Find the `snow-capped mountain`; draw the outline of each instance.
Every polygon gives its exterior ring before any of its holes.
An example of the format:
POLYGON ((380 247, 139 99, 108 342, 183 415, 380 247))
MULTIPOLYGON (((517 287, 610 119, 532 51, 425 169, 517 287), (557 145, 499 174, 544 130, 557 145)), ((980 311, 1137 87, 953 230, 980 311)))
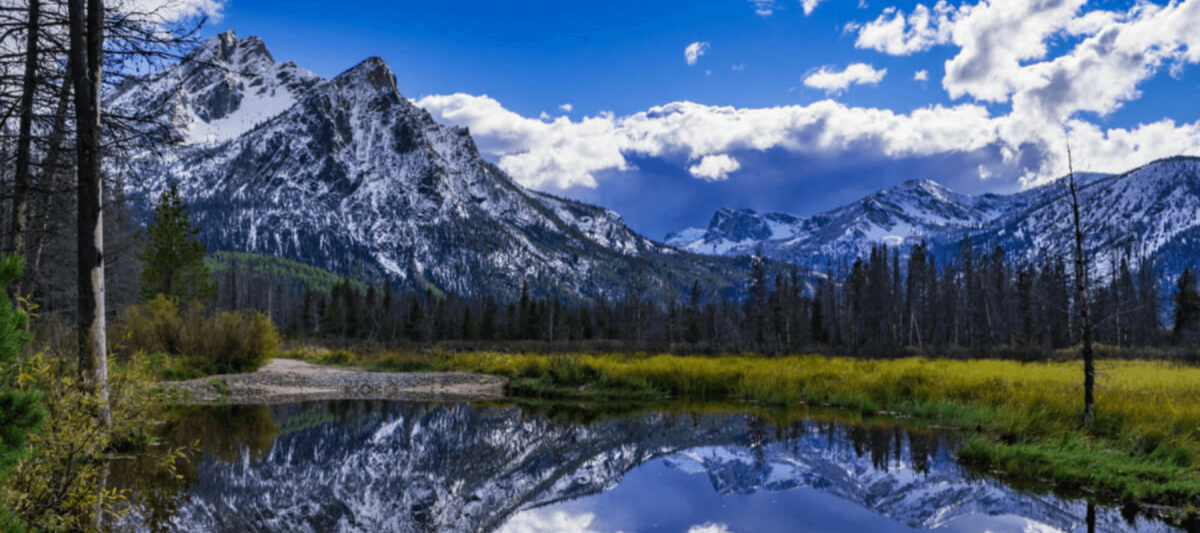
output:
MULTIPOLYGON (((749 254, 760 248, 766 256, 820 269, 866 254, 873 245, 884 244, 903 249, 923 239, 939 254, 948 258, 956 253, 963 238, 968 237, 976 248, 988 251, 1000 245, 1008 257, 1028 263, 1053 254, 1071 257, 1070 205, 1066 185, 1061 181, 1009 195, 963 195, 928 181, 911 181, 880 191, 848 205, 808 217, 775 213, 759 214, 749 210, 721 209, 706 230, 692 228, 667 236, 667 242, 693 252, 732 255, 749 254)), ((1173 278, 1186 266, 1195 266, 1200 240, 1200 158, 1178 157, 1158 161, 1119 175, 1077 174, 1086 250, 1098 275, 1108 275, 1115 261, 1128 254, 1136 262, 1142 258, 1154 259, 1163 278, 1173 278)))
POLYGON ((259 38, 237 39, 232 30, 206 41, 185 61, 122 88, 109 99, 108 107, 167 118, 177 149, 165 155, 149 154, 142 158, 141 179, 125 186, 138 211, 146 214, 168 182, 176 182, 210 250, 229 249, 275 255, 342 272, 357 268, 386 275, 403 285, 475 295, 514 296, 526 280, 538 292, 553 290, 569 296, 621 295, 626 289, 626 273, 642 263, 655 265, 645 271, 651 287, 672 283, 683 286, 700 277, 733 287, 737 262, 694 256, 654 242, 630 230, 619 215, 609 210, 526 190, 480 156, 467 129, 442 126, 400 93, 393 72, 376 56, 327 81, 291 63, 277 64, 259 38))
POLYGON ((1025 208, 1034 196, 1028 193, 1006 196, 990 194, 975 197, 956 193, 930 180, 910 180, 900 185, 879 191, 851 204, 809 217, 801 217, 780 213, 759 214, 747 209, 722 209, 714 215, 707 230, 692 228, 667 236, 667 242, 693 252, 729 255, 749 254, 761 247, 768 257, 815 266, 825 265, 867 253, 871 246, 882 243, 895 246, 982 227, 998 217, 1025 208))
MULTIPOLYGON (((707 477, 720 495, 813 488, 857 504, 912 527, 936 528, 972 517, 1010 515, 1047 527, 1037 531, 1074 531, 1084 523, 1087 505, 1047 495, 1023 494, 997 481, 967 477, 952 458, 945 436, 910 434, 891 428, 851 428, 807 421, 779 431, 750 415, 672 415, 659 413, 582 425, 557 422, 511 409, 363 402, 348 410, 345 404, 337 406, 343 420, 279 436, 261 456, 252 458, 246 449, 229 461, 207 453, 195 479, 173 508, 169 529, 183 531, 472 531, 494 531, 515 514, 607 491, 619 485, 628 471, 648 461, 662 460, 680 471, 707 477)), ((1115 508, 1098 511, 1098 531, 1134 531, 1115 508)), ((1164 524, 1138 519, 1137 531, 1170 531, 1164 524)), ((301 406, 274 406, 276 418, 299 415, 301 406)))
MULTIPOLYGON (((1172 280, 1186 267, 1196 267, 1200 256, 1195 249, 1200 231, 1200 158, 1177 157, 1158 161, 1122 174, 1089 182, 1079 189, 1080 211, 1087 255, 1091 257, 1098 273, 1105 276, 1127 251, 1136 260, 1143 257, 1155 260, 1159 274, 1172 280)), ((1011 212, 971 234, 973 240, 1003 247, 1009 255, 1032 261, 1045 254, 1070 255, 1071 237, 1068 225, 1072 217, 1064 186, 1047 186, 1028 209, 1011 212)))

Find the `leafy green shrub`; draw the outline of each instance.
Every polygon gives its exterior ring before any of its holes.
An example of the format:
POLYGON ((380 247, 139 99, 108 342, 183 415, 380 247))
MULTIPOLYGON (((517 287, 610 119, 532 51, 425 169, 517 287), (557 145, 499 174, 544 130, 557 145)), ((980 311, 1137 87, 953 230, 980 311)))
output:
POLYGON ((129 334, 126 349, 150 353, 159 352, 183 356, 193 361, 192 365, 202 369, 205 374, 233 373, 254 371, 267 363, 277 352, 280 342, 278 331, 268 316, 258 311, 224 312, 207 317, 199 306, 193 307, 181 315, 177 303, 171 298, 161 295, 143 304, 130 308, 127 315, 129 334))

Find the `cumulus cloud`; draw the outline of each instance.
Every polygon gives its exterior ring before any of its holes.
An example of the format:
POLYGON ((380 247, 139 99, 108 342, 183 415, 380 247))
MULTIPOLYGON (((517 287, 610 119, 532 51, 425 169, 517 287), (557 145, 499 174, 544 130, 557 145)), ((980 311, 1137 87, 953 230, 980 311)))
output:
POLYGON ((1176 155, 1200 155, 1200 123, 1179 125, 1169 119, 1128 129, 1101 127, 1080 119, 1049 125, 1014 114, 993 117, 984 105, 965 103, 949 107, 937 105, 899 114, 890 110, 846 106, 828 99, 807 105, 751 109, 676 102, 623 117, 605 113, 573 121, 563 116, 549 122, 519 116, 488 96, 456 95, 423 97, 416 102, 441 122, 469 126, 480 150, 522 185, 545 190, 596 186, 599 173, 632 169, 627 156, 656 157, 679 164, 698 179, 732 179, 729 175, 742 167, 729 153, 782 149, 792 153, 816 155, 867 153, 891 158, 917 157, 995 149, 1004 158, 988 169, 995 175, 1004 165, 1004 175, 1019 175, 1030 185, 1062 176, 1066 172, 1065 147, 1069 141, 1079 170, 1122 171, 1156 159, 1176 155))
POLYGON ((729 174, 736 171, 742 167, 736 159, 724 154, 719 155, 708 155, 703 157, 699 163, 688 168, 689 173, 693 176, 699 178, 709 181, 722 181, 727 179, 729 174))
POLYGON ((442 122, 469 126, 480 150, 498 158, 498 165, 524 185, 536 188, 556 187, 562 189, 574 186, 595 187, 594 173, 607 169, 625 170, 628 166, 621 152, 624 143, 613 115, 606 113, 573 121, 563 116, 548 122, 527 118, 504 108, 499 102, 485 95, 475 96, 458 93, 423 97, 415 103, 428 110, 442 122))
POLYGON ((914 81, 927 81, 929 73, 928 70, 921 69, 915 72, 913 78, 914 81))
POLYGON ((1063 29, 1074 19, 1086 0, 1062 0, 1051 2, 1040 0, 1008 0, 994 3, 983 2, 974 6, 954 24, 953 41, 960 49, 959 53, 946 64, 946 75, 942 83, 953 98, 969 95, 979 100, 991 102, 1004 102, 1020 82, 1023 62, 1045 58, 1048 51, 1047 39, 1063 29))
POLYGON ((886 155, 925 155, 950 151, 973 151, 997 141, 997 126, 984 107, 966 103, 952 108, 937 106, 900 114, 887 110, 849 107, 829 99, 808 105, 760 109, 709 106, 688 102, 672 103, 624 117, 603 114, 574 121, 562 116, 550 122, 519 116, 488 96, 454 95, 425 97, 415 102, 441 122, 468 126, 480 149, 522 185, 537 188, 595 187, 598 172, 630 169, 625 155, 663 157, 688 163, 693 176, 703 179, 717 179, 740 168, 728 154, 737 150, 765 150, 777 148, 806 153, 835 153, 865 142, 886 155))
POLYGON ((773 14, 775 7, 775 0, 749 0, 749 3, 753 5, 756 13, 757 14, 764 17, 770 16, 773 14))
POLYGON ((565 103, 561 105, 558 108, 564 112, 570 113, 573 109, 573 105, 569 103, 565 103))
POLYGON ((694 526, 689 529, 687 533, 732 533, 727 524, 719 523, 710 523, 708 524, 694 526))
POLYGON ((689 66, 696 64, 699 58, 705 54, 711 46, 706 42, 695 42, 685 47, 685 57, 686 61, 689 66))
POLYGON ((802 7, 806 16, 811 14, 812 12, 823 0, 801 0, 802 7))
POLYGON ((932 9, 919 4, 908 16, 892 7, 872 23, 848 25, 847 31, 859 34, 855 46, 897 55, 911 54, 938 45, 953 45, 959 50, 947 63, 942 85, 951 98, 1012 105, 1010 114, 994 120, 1001 137, 1014 147, 1020 140, 1058 148, 1046 150, 1038 169, 1025 174, 1026 183, 1038 183, 1061 175, 1067 169, 1062 147, 1067 140, 1092 154, 1089 160, 1097 170, 1118 171, 1147 162, 1155 157, 1197 152, 1194 125, 1176 125, 1168 120, 1127 129, 1104 129, 1079 117, 1082 112, 1104 117, 1143 95, 1138 86, 1165 68, 1177 77, 1186 66, 1200 62, 1200 5, 1200 0, 1171 1, 1165 5, 1138 1, 1125 10, 1084 9, 1087 0, 986 0, 953 8, 940 0, 932 9), (1065 48, 1053 49, 1050 43, 1067 43, 1065 48))
POLYGON ((146 14, 164 24, 168 24, 195 17, 205 16, 214 21, 218 21, 222 18, 225 5, 225 0, 119 0, 110 3, 109 7, 121 12, 146 14))
POLYGON ((954 26, 953 21, 962 13, 969 12, 971 7, 965 6, 958 8, 954 7, 941 0, 932 9, 919 3, 908 16, 894 7, 886 8, 876 20, 865 24, 852 24, 847 26, 847 30, 858 33, 855 47, 865 49, 870 49, 893 55, 908 55, 929 49, 936 45, 950 43, 954 26))
POLYGON ((886 74, 887 69, 876 70, 873 66, 863 63, 854 63, 841 71, 837 71, 830 67, 822 67, 804 78, 805 86, 824 90, 828 93, 841 93, 853 84, 867 84, 874 85, 879 83, 886 74))
POLYGON ((541 510, 533 510, 517 514, 505 523, 497 533, 597 533, 590 527, 596 516, 591 513, 586 513, 574 515, 561 511, 548 512, 541 510))

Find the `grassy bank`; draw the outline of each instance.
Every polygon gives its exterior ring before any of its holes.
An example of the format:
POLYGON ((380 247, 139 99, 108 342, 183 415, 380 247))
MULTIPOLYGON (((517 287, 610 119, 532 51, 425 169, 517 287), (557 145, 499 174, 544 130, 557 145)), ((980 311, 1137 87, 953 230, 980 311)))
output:
POLYGON ((1200 502, 1200 368, 1163 362, 1103 361, 1099 364, 1096 424, 1091 434, 1082 429, 1082 362, 1026 363, 993 360, 973 361, 926 360, 918 358, 878 361, 813 356, 776 358, 740 357, 684 357, 661 355, 555 355, 480 353, 450 354, 377 353, 368 355, 313 350, 300 356, 319 362, 360 365, 380 370, 455 370, 497 374, 512 378, 512 394, 530 398, 641 402, 669 398, 708 401, 735 398, 776 406, 803 404, 844 408, 869 416, 879 414, 912 419, 931 425, 958 427, 977 434, 960 453, 960 460, 1000 474, 1047 480, 1060 489, 1096 494, 1107 500, 1150 503, 1195 513, 1200 502))

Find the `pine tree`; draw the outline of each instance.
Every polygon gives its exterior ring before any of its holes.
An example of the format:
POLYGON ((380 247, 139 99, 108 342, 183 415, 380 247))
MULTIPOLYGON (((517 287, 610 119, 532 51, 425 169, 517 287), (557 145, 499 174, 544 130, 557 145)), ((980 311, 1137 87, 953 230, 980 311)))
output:
POLYGON ((146 263, 141 275, 143 286, 143 299, 148 300, 159 294, 163 294, 177 298, 185 306, 194 301, 204 300, 215 294, 215 288, 209 280, 209 269, 204 263, 206 248, 196 237, 201 230, 190 225, 186 204, 182 200, 174 183, 162 194, 156 207, 153 224, 147 229, 146 249, 136 256, 146 263))
POLYGON ((1174 314, 1174 325, 1173 338, 1176 344, 1194 340, 1195 331, 1200 324, 1200 295, 1197 288, 1197 275, 1189 268, 1185 268, 1177 280, 1177 289, 1174 296, 1175 309, 1174 314))
POLYGON ((19 256, 9 256, 0 261, 0 473, 14 466, 25 445, 26 436, 40 425, 46 414, 40 403, 42 397, 38 392, 17 390, 17 357, 20 351, 31 339, 27 329, 27 315, 17 311, 8 299, 3 289, 20 278, 22 274, 22 263, 19 256))

